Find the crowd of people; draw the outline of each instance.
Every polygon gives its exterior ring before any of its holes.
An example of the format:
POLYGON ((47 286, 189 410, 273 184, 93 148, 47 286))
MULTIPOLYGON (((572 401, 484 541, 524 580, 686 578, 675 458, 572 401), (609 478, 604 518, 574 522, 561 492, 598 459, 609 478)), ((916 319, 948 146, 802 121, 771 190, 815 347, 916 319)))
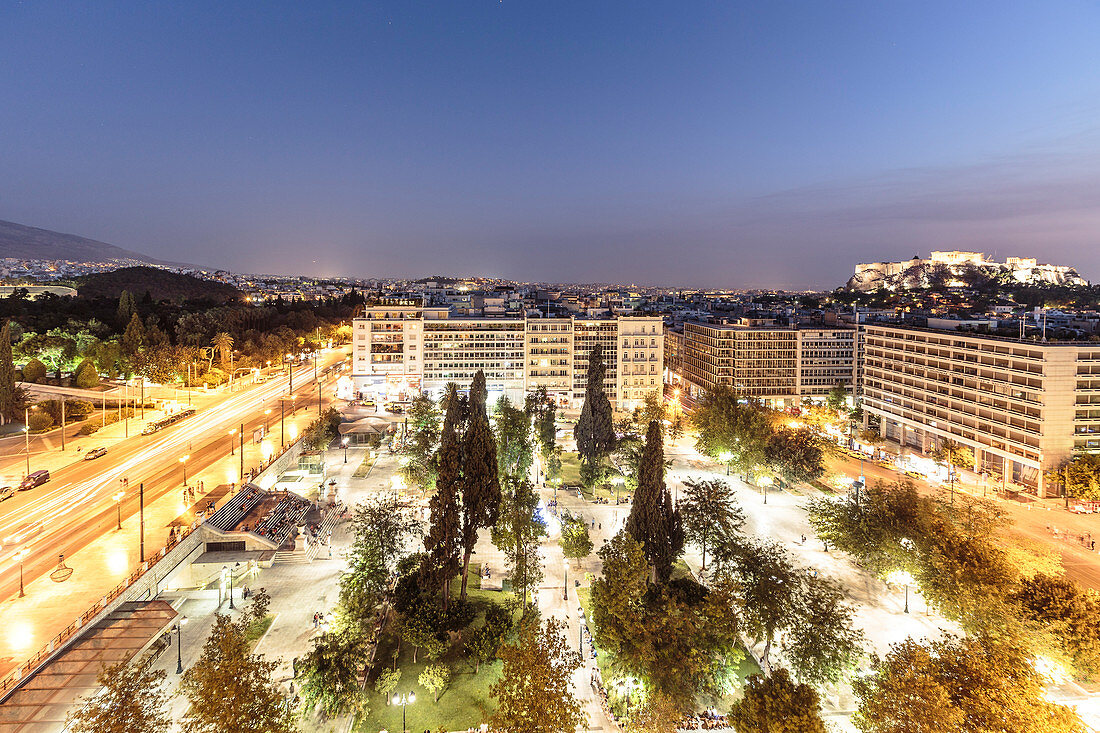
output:
POLYGON ((278 503, 259 523, 256 527, 250 530, 254 533, 263 537, 280 542, 284 541, 293 529, 300 525, 311 507, 309 502, 286 492, 278 503))

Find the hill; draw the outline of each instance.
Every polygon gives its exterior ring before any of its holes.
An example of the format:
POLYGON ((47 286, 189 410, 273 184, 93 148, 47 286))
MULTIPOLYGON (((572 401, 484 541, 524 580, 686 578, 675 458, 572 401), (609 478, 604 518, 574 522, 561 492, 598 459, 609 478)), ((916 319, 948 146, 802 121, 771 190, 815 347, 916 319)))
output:
POLYGON ((23 225, 12 222, 0 220, 0 258, 67 260, 78 262, 105 262, 167 264, 145 255, 92 239, 23 225))
POLYGON ((236 288, 226 284, 202 279, 153 267, 143 266, 134 266, 88 275, 77 279, 75 283, 80 296, 90 298, 101 297, 118 298, 123 290, 127 290, 140 300, 147 291, 154 300, 206 300, 222 302, 238 298, 242 295, 236 288))

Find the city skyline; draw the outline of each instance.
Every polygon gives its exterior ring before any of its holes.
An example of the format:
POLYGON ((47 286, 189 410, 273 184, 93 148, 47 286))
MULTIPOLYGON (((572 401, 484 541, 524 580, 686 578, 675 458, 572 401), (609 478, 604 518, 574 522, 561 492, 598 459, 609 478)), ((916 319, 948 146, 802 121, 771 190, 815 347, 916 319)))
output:
POLYGON ((80 10, 19 6, 1 11, 0 60, 16 72, 1 83, 7 103, 0 113, 0 154, 9 173, 0 184, 0 218, 97 239, 164 259, 247 272, 385 277, 478 273, 519 280, 628 282, 708 287, 832 288, 844 283, 856 262, 904 259, 936 249, 975 250, 1074 266, 1089 280, 1100 272, 1096 245, 1099 137, 1094 123, 1097 51, 1090 37, 1100 21, 1096 8, 1076 4, 900 8, 858 3, 827 9, 797 3, 756 8, 603 5, 538 8, 494 1, 453 7, 417 5, 234 8, 196 5, 170 10, 112 6, 80 10))

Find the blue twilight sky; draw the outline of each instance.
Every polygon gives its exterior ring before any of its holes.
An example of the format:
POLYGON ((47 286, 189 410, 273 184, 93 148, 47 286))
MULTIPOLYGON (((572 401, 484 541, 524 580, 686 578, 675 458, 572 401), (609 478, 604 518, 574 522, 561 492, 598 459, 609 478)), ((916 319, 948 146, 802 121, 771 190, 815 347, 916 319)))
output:
POLYGON ((609 281, 701 286, 833 286, 843 283, 857 260, 898 259, 940 248, 972 248, 1078 266, 1086 277, 1100 279, 1100 4, 1093 2, 757 1, 390 0, 375 2, 9 2, 0 3, 0 219, 76 233, 163 258, 247 271, 378 276, 476 274, 554 281, 609 281))

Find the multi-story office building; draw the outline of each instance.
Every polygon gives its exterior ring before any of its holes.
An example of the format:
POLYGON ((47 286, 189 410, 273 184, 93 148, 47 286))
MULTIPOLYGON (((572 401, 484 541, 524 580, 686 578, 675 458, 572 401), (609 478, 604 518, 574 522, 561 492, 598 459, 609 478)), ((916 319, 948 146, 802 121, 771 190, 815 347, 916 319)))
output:
POLYGON ((479 369, 484 371, 491 400, 502 394, 519 403, 527 393, 543 387, 560 405, 578 407, 583 403, 590 351, 597 343, 602 346, 606 366, 605 389, 614 407, 629 410, 641 403, 647 393, 661 389, 663 366, 663 334, 661 317, 563 318, 475 317, 457 316, 448 308, 399 304, 368 307, 353 323, 353 379, 355 391, 385 399, 404 399, 423 390, 438 396, 449 382, 467 386, 479 369))
POLYGON ((838 384, 851 391, 854 387, 855 365, 855 330, 850 328, 821 326, 813 327, 782 326, 764 319, 742 319, 734 323, 705 323, 690 321, 684 323, 682 354, 679 359, 681 378, 691 398, 698 398, 705 391, 719 385, 731 386, 744 396, 759 399, 772 406, 783 407, 797 405, 804 399, 821 399, 838 384))
POLYGON ((976 470, 1002 485, 1045 495, 1044 474, 1077 451, 1100 451, 1100 345, 1083 342, 1036 342, 901 326, 866 324, 865 362, 863 366, 863 406, 865 418, 876 424, 881 434, 907 448, 927 454, 946 438, 972 448, 976 470))

